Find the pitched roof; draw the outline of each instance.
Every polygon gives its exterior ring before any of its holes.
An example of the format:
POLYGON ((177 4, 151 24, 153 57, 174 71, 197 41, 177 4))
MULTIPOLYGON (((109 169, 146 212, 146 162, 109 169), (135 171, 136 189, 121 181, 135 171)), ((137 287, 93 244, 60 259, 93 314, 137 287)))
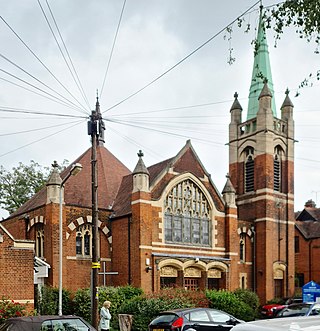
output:
POLYGON ((296 226, 298 229, 306 239, 320 238, 320 208, 310 207, 305 207, 304 210, 299 213, 296 214, 296 226))
MULTIPOLYGON (((118 192, 119 187, 123 177, 131 173, 129 169, 125 166, 107 149, 103 146, 99 145, 97 147, 97 158, 98 194, 98 208, 107 209, 112 206, 118 192)), ((65 184, 64 197, 65 203, 68 205, 73 205, 82 207, 91 208, 92 204, 91 187, 92 180, 91 167, 91 147, 78 158, 60 174, 61 178, 65 178, 74 163, 80 163, 83 167, 81 172, 74 177, 72 175, 65 184)), ((8 217, 11 218, 28 212, 46 204, 46 187, 44 187, 15 212, 8 217)))
MULTIPOLYGON (((181 173, 190 172, 196 176, 202 178, 206 175, 209 179, 210 183, 210 192, 214 197, 214 201, 218 210, 223 209, 223 204, 221 196, 213 183, 212 183, 210 175, 205 169, 193 148, 190 141, 188 140, 184 147, 178 152, 176 156, 163 161, 147 168, 150 175, 149 178, 149 183, 151 190, 151 199, 155 200, 159 198, 162 193, 164 188, 167 184, 168 178, 166 178, 170 168, 173 168, 175 172, 181 173)), ((132 174, 123 178, 116 200, 114 206, 115 216, 118 217, 132 213, 131 212, 131 195, 133 188, 133 181, 132 174)))

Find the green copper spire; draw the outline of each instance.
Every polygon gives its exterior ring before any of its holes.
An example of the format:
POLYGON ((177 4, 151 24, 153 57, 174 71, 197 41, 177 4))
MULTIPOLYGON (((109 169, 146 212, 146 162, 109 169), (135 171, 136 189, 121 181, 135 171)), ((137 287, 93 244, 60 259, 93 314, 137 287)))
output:
POLYGON ((264 80, 267 79, 269 88, 273 96, 271 106, 273 114, 276 118, 276 107, 275 103, 272 77, 269 56, 268 47, 265 30, 263 26, 262 19, 262 6, 261 8, 259 22, 258 32, 257 37, 257 47, 255 51, 254 62, 249 96, 248 111, 247 116, 247 120, 256 117, 257 113, 259 109, 259 103, 258 99, 261 91, 264 85, 264 80))

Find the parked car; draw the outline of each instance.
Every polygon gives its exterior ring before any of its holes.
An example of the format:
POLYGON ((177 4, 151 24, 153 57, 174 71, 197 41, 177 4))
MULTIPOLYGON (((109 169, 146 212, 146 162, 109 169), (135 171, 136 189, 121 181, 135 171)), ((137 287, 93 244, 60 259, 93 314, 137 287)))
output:
POLYGON ((96 331, 96 329, 83 319, 81 317, 75 316, 28 316, 22 317, 10 318, 0 325, 0 331, 63 331, 96 331))
POLYGON ((260 311, 261 317, 264 318, 272 318, 276 316, 278 312, 290 304, 295 303, 301 303, 303 302, 302 298, 284 298, 280 300, 279 303, 267 304, 263 306, 262 307, 260 311))
POLYGON ((320 323, 320 316, 309 316, 307 317, 292 317, 271 319, 267 319, 249 322, 235 326, 231 331, 290 331, 299 330, 318 331, 320 323))
POLYGON ((222 311, 208 308, 187 308, 183 309, 178 309, 161 312, 149 325, 149 331, 183 331, 187 330, 192 331, 207 331, 211 330, 220 331, 226 331, 232 329, 236 325, 245 322, 234 317, 222 311))
POLYGON ((292 304, 287 306, 281 310, 276 314, 276 317, 288 317, 301 316, 305 316, 320 315, 320 303, 301 303, 299 304, 292 304))

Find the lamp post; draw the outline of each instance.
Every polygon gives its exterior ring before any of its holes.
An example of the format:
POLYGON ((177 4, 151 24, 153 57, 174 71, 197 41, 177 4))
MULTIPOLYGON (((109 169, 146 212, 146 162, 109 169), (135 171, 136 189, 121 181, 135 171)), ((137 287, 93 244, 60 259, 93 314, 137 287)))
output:
POLYGON ((63 236, 62 205, 62 193, 63 187, 67 180, 72 176, 74 176, 78 174, 82 169, 82 165, 80 163, 76 163, 74 164, 73 164, 69 172, 65 178, 62 181, 59 188, 59 293, 58 314, 60 316, 62 316, 62 276, 63 270, 62 272, 63 266, 62 260, 63 258, 63 236))

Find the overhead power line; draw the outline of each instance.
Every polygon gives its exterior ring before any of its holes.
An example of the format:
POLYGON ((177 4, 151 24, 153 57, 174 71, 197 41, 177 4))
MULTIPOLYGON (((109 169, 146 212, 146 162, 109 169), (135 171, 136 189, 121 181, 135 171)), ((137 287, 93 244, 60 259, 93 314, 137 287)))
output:
POLYGON ((103 113, 105 113, 125 102, 144 90, 151 85, 157 81, 175 68, 185 61, 194 54, 218 36, 224 31, 226 30, 226 28, 233 24, 239 19, 246 14, 253 8, 258 4, 260 3, 260 0, 256 2, 252 5, 252 6, 239 16, 223 28, 213 36, 206 41, 174 65, 168 69, 163 73, 144 86, 138 90, 114 105, 102 112, 103 113))
POLYGON ((126 3, 126 0, 124 0, 124 1, 121 12, 118 24, 114 38, 112 47, 107 65, 107 66, 104 77, 102 86, 100 92, 100 99, 103 92, 107 76, 109 69, 109 68, 113 54, 114 49, 118 34, 124 11, 126 3))
POLYGON ((66 53, 70 62, 71 66, 73 70, 71 70, 70 66, 61 48, 53 30, 49 21, 41 4, 39 0, 38 1, 38 3, 40 7, 44 17, 56 43, 63 58, 75 83, 81 94, 88 108, 88 110, 90 110, 90 106, 87 98, 85 93, 78 75, 72 60, 65 43, 60 32, 57 22, 54 16, 50 6, 47 0, 46 1, 46 3, 55 26, 58 33, 61 41, 64 47, 66 53))
POLYGON ((23 40, 15 31, 9 24, 1 15, 0 18, 11 31, 19 40, 28 50, 39 62, 50 74, 67 93, 77 102, 79 103, 80 107, 84 113, 88 114, 87 110, 84 108, 83 107, 79 102, 70 92, 63 84, 53 73, 44 63, 35 53, 23 40))

